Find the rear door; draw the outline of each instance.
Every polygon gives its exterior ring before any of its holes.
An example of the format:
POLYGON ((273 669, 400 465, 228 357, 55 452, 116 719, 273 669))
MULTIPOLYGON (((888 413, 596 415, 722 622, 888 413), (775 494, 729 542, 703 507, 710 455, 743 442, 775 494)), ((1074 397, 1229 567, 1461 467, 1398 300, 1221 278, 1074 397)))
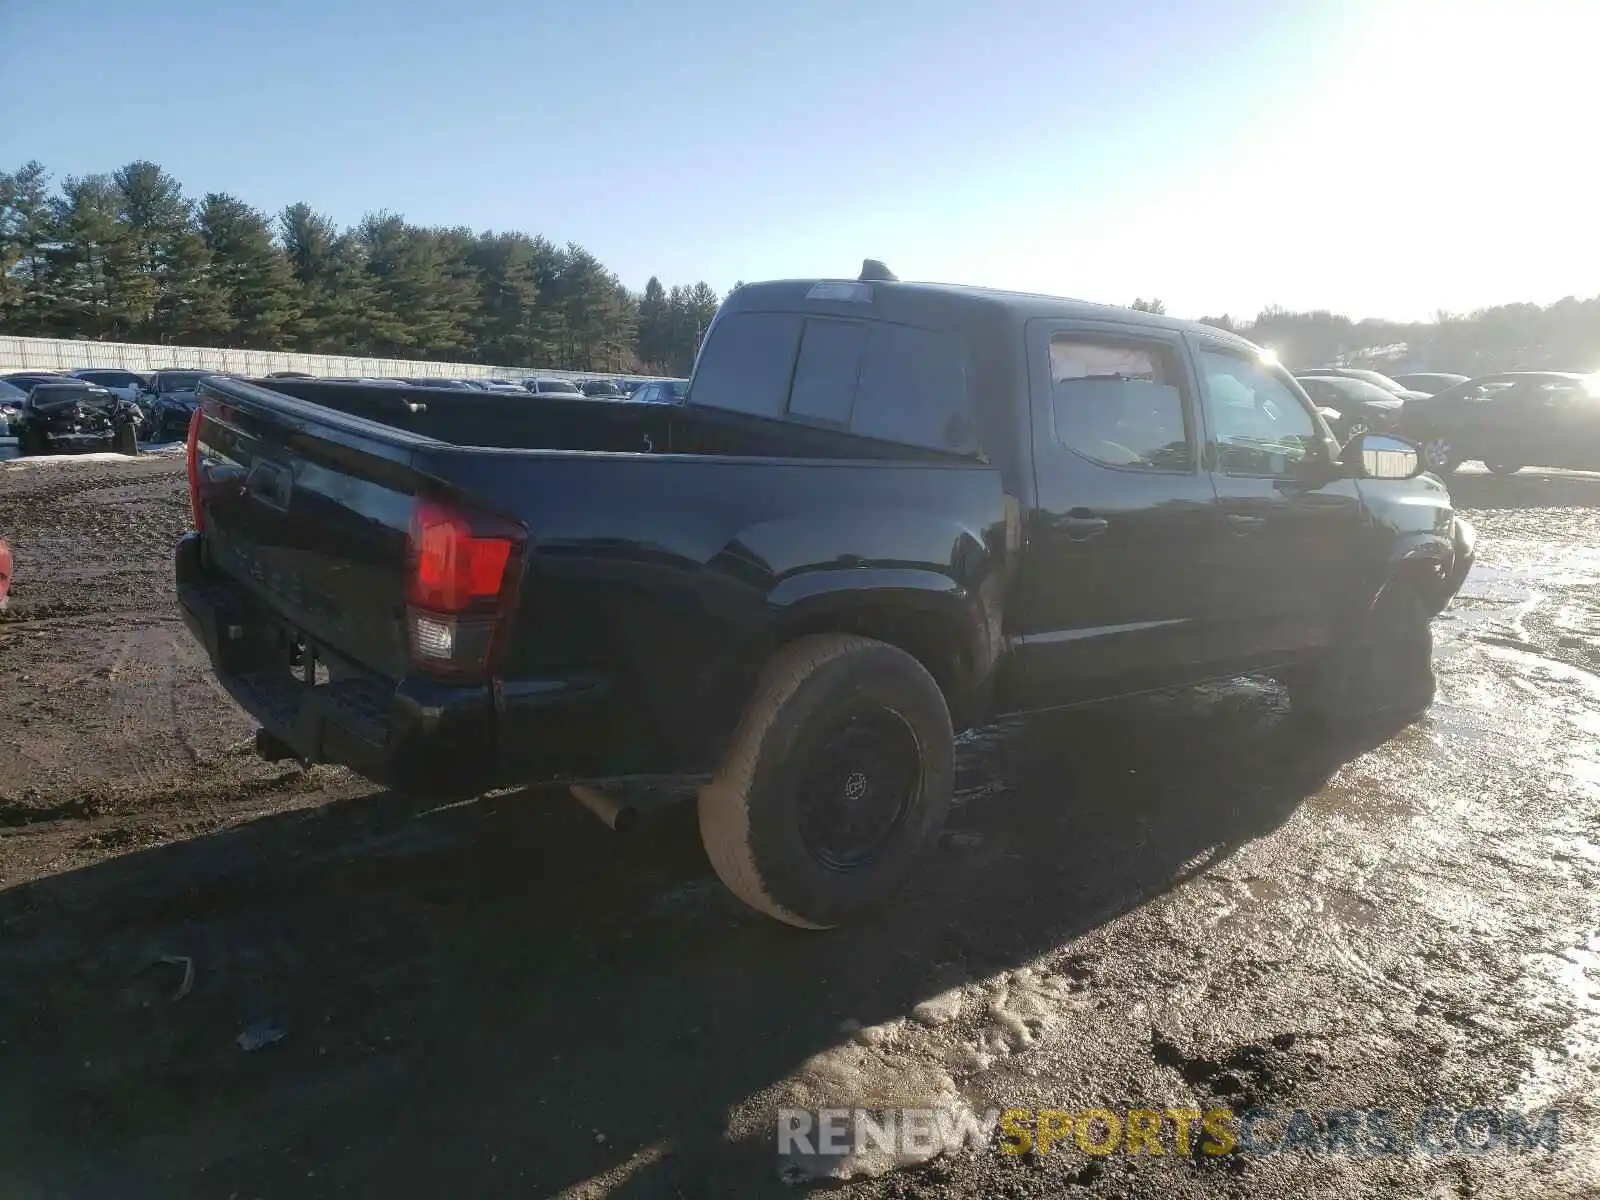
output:
MULTIPOLYGON (((1457 462, 1488 455, 1497 461, 1510 448, 1505 444, 1513 423, 1507 419, 1512 409, 1504 402, 1516 385, 1515 377, 1486 377, 1447 395, 1441 428, 1453 443, 1453 454, 1457 462)), ((1513 441, 1521 439, 1512 432, 1513 441)))
POLYGON ((1027 705, 1038 707, 1136 690, 1204 675, 1213 653, 1209 626, 1215 615, 1216 497, 1200 462, 1202 433, 1195 382, 1180 334, 1104 323, 1037 320, 1027 326, 1031 429, 1036 495, 1015 595, 1022 611, 1013 626, 1027 705))
POLYGON ((1228 603, 1218 631, 1229 661, 1240 668, 1271 663, 1330 641, 1345 598, 1356 584, 1365 519, 1355 481, 1341 476, 1333 461, 1333 450, 1313 409, 1284 370, 1233 344, 1191 334, 1200 377, 1209 437, 1206 453, 1220 510, 1221 532, 1218 545, 1228 603))
POLYGON ((1484 462, 1497 464, 1566 467, 1592 469, 1600 460, 1600 422, 1596 422, 1600 407, 1583 387, 1564 379, 1528 376, 1495 395, 1489 406, 1491 435, 1482 446, 1484 462))

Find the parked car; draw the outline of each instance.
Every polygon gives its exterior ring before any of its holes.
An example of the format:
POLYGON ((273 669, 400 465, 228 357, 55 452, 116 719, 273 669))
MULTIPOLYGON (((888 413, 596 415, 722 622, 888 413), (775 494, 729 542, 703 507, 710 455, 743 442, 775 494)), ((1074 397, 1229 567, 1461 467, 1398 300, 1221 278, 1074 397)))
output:
POLYGON ((621 399, 625 394, 615 381, 608 379, 594 379, 581 381, 578 386, 582 394, 591 398, 608 399, 621 399))
POLYGON ((147 393, 145 382, 139 375, 131 371, 105 368, 82 368, 68 372, 71 377, 107 389, 127 401, 138 403, 147 393))
POLYGON ((1392 393, 1360 379, 1330 376, 1300 376, 1297 380, 1309 397, 1325 411, 1331 410, 1336 414, 1330 421, 1330 426, 1342 445, 1356 435, 1370 432, 1393 432, 1397 429, 1400 411, 1405 401, 1392 393))
POLYGON ((647 381, 639 385, 629 397, 632 401, 646 403, 683 404, 688 394, 689 379, 665 379, 647 381))
POLYGON ((269 373, 265 378, 270 379, 301 379, 308 380, 317 378, 313 375, 305 372, 287 370, 269 373))
POLYGON ((0 382, 5 382, 26 392, 38 384, 72 382, 72 377, 64 373, 39 371, 23 371, 0 375, 0 382))
POLYGON ((1332 377, 1354 379, 1370 384, 1403 399, 1408 399, 1427 394, 1406 388, 1390 377, 1374 370, 1339 367, 1310 368, 1297 373, 1297 378, 1303 379, 1309 377, 1332 377))
POLYGON ((11 425, 28 393, 14 384, 0 380, 0 437, 12 437, 11 425))
POLYGON ((1404 405, 1401 423, 1404 433, 1419 443, 1428 469, 1446 476, 1466 461, 1480 460, 1495 474, 1510 475, 1527 465, 1600 471, 1600 376, 1541 371, 1489 374, 1404 405))
MULTIPOLYGON (((938 835, 953 791, 954 734, 1003 715, 1254 671, 1278 675, 1305 720, 1411 719, 1433 698, 1430 625, 1471 564, 1474 535, 1407 441, 1368 433, 1341 450, 1291 377, 1242 338, 1201 324, 1070 300, 876 279, 746 284, 722 304, 704 339, 687 405, 543 402, 488 413, 465 394, 414 412, 363 389, 298 384, 293 398, 239 381, 207 379, 191 446, 194 531, 176 549, 178 608, 227 691, 260 723, 262 755, 335 762, 415 790, 470 793, 501 782, 679 773, 712 777, 699 793, 700 832, 713 867, 739 898, 777 919, 812 928, 838 924, 891 893, 938 835)), ((575 794, 615 821, 618 800, 590 787, 575 794)))
POLYGON ((209 372, 191 369, 173 369, 155 372, 150 383, 154 396, 149 406, 149 440, 160 442, 179 439, 185 435, 191 416, 197 405, 197 386, 209 372))
POLYGON ((71 378, 64 382, 33 385, 10 422, 22 456, 112 450, 128 455, 138 454, 137 431, 142 417, 138 406, 105 389, 71 378))
POLYGON ((521 385, 511 380, 487 379, 479 380, 482 390, 490 392, 500 393, 523 394, 527 390, 521 385))
POLYGON ((101 387, 136 405, 140 411, 137 433, 140 438, 148 438, 155 432, 154 405, 155 396, 144 377, 132 371, 106 368, 81 368, 70 371, 70 377, 101 387))
POLYGON ((1412 372, 1393 377, 1393 382, 1410 391, 1427 395, 1431 395, 1469 381, 1469 376, 1454 373, 1440 372, 1412 372))
POLYGON ((572 380, 557 378, 537 378, 528 380, 525 384, 526 390, 536 395, 567 396, 565 397, 580 396, 584 394, 572 380))
POLYGON ((414 377, 403 381, 412 386, 442 388, 453 390, 473 390, 467 381, 437 377, 414 377))

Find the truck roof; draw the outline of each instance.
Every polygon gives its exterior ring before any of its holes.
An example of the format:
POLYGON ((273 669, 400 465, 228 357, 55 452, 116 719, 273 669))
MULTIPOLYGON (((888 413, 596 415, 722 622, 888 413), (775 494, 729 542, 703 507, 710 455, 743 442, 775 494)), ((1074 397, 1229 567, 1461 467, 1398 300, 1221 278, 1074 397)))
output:
POLYGON ((871 317, 932 328, 961 325, 971 321, 996 318, 1013 320, 1048 319, 1103 321, 1175 331, 1203 332, 1209 336, 1256 352, 1260 348, 1234 333, 1209 325, 1118 306, 1060 297, 958 284, 817 278, 748 283, 735 290, 724 302, 723 311, 816 311, 841 316, 871 317))

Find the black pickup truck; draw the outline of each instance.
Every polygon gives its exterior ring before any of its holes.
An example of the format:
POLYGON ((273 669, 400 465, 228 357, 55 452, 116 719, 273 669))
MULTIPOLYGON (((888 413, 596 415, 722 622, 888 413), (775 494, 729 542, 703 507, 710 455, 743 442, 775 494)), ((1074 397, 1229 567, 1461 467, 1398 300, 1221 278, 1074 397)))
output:
POLYGON ((181 612, 230 694, 262 724, 262 754, 341 763, 394 786, 460 792, 530 781, 595 781, 640 774, 706 775, 698 812, 709 860, 735 894, 778 919, 814 928, 836 924, 890 892, 938 832, 951 794, 955 733, 1007 714, 1254 671, 1283 680, 1296 710, 1321 722, 1421 713, 1433 698, 1430 625, 1469 569, 1474 536, 1408 442, 1369 434, 1340 449, 1300 387, 1252 345, 1214 328, 1083 302, 895 280, 871 270, 861 278, 744 285, 725 302, 708 332, 682 406, 542 397, 537 405, 473 391, 207 378, 188 438, 194 528, 175 553, 181 612))

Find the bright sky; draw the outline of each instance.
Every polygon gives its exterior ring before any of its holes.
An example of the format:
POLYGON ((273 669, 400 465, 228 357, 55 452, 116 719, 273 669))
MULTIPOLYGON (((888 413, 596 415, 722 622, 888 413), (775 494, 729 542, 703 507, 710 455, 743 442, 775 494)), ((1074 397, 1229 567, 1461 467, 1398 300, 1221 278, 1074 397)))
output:
POLYGON ((0 38, 18 66, 0 102, 0 166, 40 158, 61 177, 149 157, 177 175, 192 194, 228 190, 269 211, 301 199, 346 225, 381 207, 418 222, 528 231, 582 243, 637 290, 652 273, 671 283, 854 273, 865 255, 884 259, 903 278, 978 283, 1123 303, 1155 294, 1177 315, 1252 314, 1266 303, 1408 319, 1505 302, 1600 294, 1600 0, 608 0, 288 0, 239 6, 203 0, 0 0, 0 38))

